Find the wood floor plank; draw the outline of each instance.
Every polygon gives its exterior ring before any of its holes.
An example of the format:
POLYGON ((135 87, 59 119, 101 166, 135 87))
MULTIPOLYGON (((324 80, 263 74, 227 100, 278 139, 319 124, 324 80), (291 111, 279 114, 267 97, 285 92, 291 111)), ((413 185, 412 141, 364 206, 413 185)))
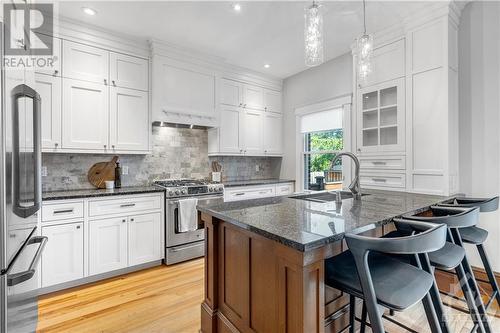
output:
MULTIPOLYGON (((39 315, 38 332, 48 333, 69 332, 144 333, 197 333, 200 328, 200 305, 203 299, 204 278, 203 269, 203 259, 198 259, 176 265, 155 267, 141 271, 42 296, 39 301, 39 315)), ((394 318, 418 332, 430 332, 422 306, 419 304, 401 313, 397 313, 394 318)), ((468 315, 447 307, 446 308, 452 331, 459 333, 468 333, 473 326, 468 315)), ((392 323, 384 321, 387 332, 393 333, 406 331, 392 323)), ((491 317, 493 332, 500 332, 500 318, 491 317)), ((500 313, 499 307, 495 305, 490 312, 500 313)), ((445 301, 461 302, 444 297, 445 301)))

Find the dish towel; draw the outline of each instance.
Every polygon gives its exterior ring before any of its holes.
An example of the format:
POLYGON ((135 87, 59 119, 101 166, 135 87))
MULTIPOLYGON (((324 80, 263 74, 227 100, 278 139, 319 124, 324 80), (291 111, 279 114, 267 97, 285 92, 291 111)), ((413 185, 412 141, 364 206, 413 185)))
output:
POLYGON ((198 215, 196 207, 197 205, 198 199, 194 198, 190 198, 192 199, 187 199, 179 200, 179 221, 178 232, 184 232, 193 231, 198 229, 198 215))

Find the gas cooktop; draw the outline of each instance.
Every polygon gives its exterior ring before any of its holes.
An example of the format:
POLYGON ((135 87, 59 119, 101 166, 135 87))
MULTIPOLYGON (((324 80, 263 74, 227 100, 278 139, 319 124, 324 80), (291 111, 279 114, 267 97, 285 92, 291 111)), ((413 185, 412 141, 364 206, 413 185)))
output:
POLYGON ((164 188, 166 191, 166 197, 180 197, 197 196, 211 194, 218 194, 222 195, 224 190, 224 184, 208 182, 210 181, 191 179, 168 179, 164 180, 159 180, 154 182, 154 185, 164 188))

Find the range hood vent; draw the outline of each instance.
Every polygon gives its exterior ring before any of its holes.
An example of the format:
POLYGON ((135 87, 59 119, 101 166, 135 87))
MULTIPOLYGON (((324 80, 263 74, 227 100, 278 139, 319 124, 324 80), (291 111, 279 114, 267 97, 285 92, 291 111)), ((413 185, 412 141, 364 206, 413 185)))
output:
POLYGON ((154 126, 161 127, 181 128, 184 129, 190 129, 205 130, 211 127, 206 126, 197 125, 189 124, 183 124, 168 122, 158 121, 154 121, 152 125, 154 126))

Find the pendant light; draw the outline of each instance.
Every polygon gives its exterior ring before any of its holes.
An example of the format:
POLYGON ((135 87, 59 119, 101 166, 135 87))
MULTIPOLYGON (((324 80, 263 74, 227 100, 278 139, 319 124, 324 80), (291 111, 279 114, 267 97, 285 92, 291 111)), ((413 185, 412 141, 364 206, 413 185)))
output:
POLYGON ((358 67, 358 80, 361 82, 365 82, 368 76, 371 72, 371 59, 373 52, 373 35, 366 34, 366 5, 365 0, 363 0, 363 23, 364 31, 362 36, 357 39, 357 45, 358 67))
POLYGON ((313 1, 312 5, 305 8, 305 28, 304 32, 305 46, 305 62, 306 66, 315 66, 320 65, 324 61, 323 38, 323 19, 321 9, 321 5, 313 1))

